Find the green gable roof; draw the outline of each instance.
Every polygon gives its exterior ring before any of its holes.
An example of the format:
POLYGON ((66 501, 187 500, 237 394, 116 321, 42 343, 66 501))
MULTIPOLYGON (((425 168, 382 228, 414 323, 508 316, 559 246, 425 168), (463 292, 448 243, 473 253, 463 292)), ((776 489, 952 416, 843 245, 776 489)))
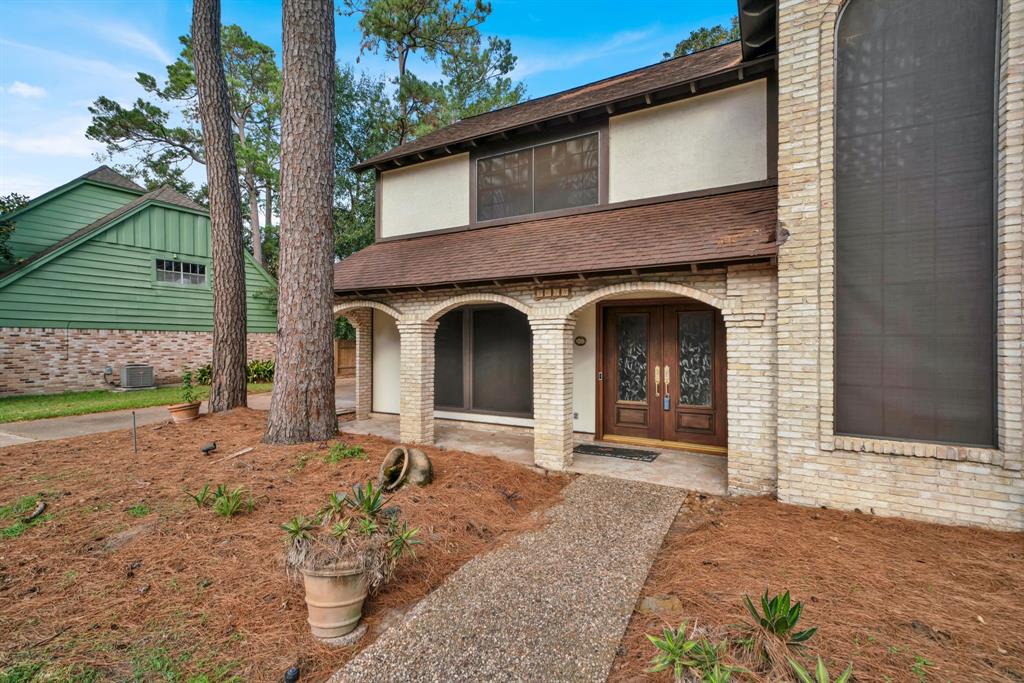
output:
POLYGON ((23 206, 16 210, 0 216, 0 220, 7 221, 75 188, 86 183, 111 187, 141 195, 145 193, 145 189, 106 165, 102 165, 80 176, 31 200, 23 206))

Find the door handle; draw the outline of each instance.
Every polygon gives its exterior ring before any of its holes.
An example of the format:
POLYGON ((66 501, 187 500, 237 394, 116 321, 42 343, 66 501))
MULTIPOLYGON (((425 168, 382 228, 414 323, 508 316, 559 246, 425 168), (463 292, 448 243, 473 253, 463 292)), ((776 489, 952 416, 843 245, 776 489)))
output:
POLYGON ((664 386, 665 388, 663 404, 663 410, 667 411, 671 410, 670 391, 670 374, 669 365, 664 365, 664 386))
POLYGON ((656 397, 660 397, 660 366, 655 366, 655 382, 656 386, 655 389, 655 393, 656 397))

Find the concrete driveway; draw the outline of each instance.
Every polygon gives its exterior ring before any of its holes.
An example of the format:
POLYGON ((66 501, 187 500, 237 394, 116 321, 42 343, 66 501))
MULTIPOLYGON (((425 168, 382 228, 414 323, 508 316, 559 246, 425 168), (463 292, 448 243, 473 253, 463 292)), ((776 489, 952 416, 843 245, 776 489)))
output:
MULTIPOLYGON (((0 424, 0 447, 35 441, 60 439, 131 428, 131 409, 91 414, 0 424)), ((354 379, 340 379, 336 380, 336 406, 339 413, 354 409, 354 379)), ((165 405, 148 408, 136 409, 136 424, 140 426, 168 421, 169 417, 165 405)), ((269 411, 271 393, 260 393, 248 396, 248 406, 254 410, 269 411)), ((207 402, 203 401, 201 413, 207 413, 207 402)))

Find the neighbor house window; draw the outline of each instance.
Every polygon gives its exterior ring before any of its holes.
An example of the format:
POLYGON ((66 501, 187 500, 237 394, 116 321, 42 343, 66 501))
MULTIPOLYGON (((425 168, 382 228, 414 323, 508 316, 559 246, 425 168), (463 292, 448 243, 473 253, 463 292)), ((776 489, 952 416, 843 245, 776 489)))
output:
POLYGON ((994 352, 994 145, 998 0, 853 0, 846 8, 838 26, 836 84, 836 287, 835 430, 841 434, 990 446, 995 444, 994 352))
POLYGON ((597 132, 489 157, 477 159, 477 220, 484 221, 546 211, 593 205, 599 203, 599 139, 597 132))
POLYGON ((435 406, 442 410, 478 412, 528 417, 532 415, 532 337, 527 315, 509 307, 475 306, 450 311, 440 318, 435 340, 435 406))
POLYGON ((191 286, 206 286, 206 266, 202 264, 166 259, 156 259, 156 278, 157 282, 191 286))

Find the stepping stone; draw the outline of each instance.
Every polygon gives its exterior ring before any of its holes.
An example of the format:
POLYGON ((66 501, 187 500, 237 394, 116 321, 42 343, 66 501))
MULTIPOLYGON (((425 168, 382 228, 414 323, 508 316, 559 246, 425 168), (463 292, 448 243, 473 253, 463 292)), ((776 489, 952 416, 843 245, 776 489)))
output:
POLYGON ((546 512, 550 524, 538 531, 521 536, 503 547, 468 562, 411 610, 405 622, 389 629, 330 679, 334 683, 368 681, 605 681, 651 565, 686 493, 680 489, 588 475, 579 477, 564 490, 564 502, 546 512))

